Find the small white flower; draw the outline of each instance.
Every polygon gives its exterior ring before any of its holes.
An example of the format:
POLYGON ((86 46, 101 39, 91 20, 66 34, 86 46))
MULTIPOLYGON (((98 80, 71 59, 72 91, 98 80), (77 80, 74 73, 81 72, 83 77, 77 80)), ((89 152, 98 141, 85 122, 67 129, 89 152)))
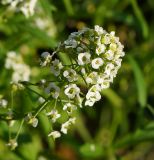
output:
POLYGON ((67 134, 67 131, 70 125, 68 121, 64 123, 63 123, 61 127, 61 132, 65 134, 67 134))
POLYGON ((105 72, 103 72, 109 76, 110 75, 112 70, 114 69, 114 65, 112 63, 108 63, 105 68, 105 72))
POLYGON ((57 119, 61 117, 61 113, 60 115, 56 109, 53 109, 49 112, 45 114, 50 117, 53 123, 55 123, 57 119))
POLYGON ((91 87, 89 90, 89 92, 93 92, 100 91, 100 87, 99 84, 96 84, 92 86, 91 87))
POLYGON ((86 52, 82 53, 81 52, 78 56, 78 64, 80 65, 84 65, 90 63, 90 57, 91 57, 90 53, 86 52))
POLYGON ((109 77, 108 75, 102 74, 103 75, 99 75, 98 78, 97 82, 100 86, 101 90, 108 88, 109 88, 110 84, 110 82, 112 82, 109 77))
POLYGON ((43 62, 41 61, 40 65, 43 67, 49 65, 50 64, 52 59, 52 54, 51 56, 49 52, 44 52, 41 54, 41 58, 42 57, 44 61, 43 62))
POLYGON ((90 92, 88 91, 87 95, 86 93, 86 98, 85 105, 93 106, 95 102, 100 100, 101 99, 101 95, 98 91, 94 92, 90 92))
POLYGON ((119 59, 115 60, 115 64, 118 65, 116 66, 120 68, 121 66, 122 59, 119 59))
POLYGON ((61 127, 61 132, 64 132, 62 133, 67 134, 67 130, 69 129, 70 125, 74 124, 76 120, 75 116, 74 118, 70 118, 67 122, 63 123, 61 127))
POLYGON ((67 78, 69 82, 72 82, 77 80, 78 78, 78 76, 75 70, 71 69, 67 69, 69 70, 65 70, 63 73, 63 76, 67 78))
POLYGON ((28 113, 28 114, 25 118, 26 121, 34 127, 37 127, 38 123, 38 119, 31 114, 33 113, 28 113))
POLYGON ((93 85, 89 90, 86 95, 86 98, 85 105, 92 106, 93 106, 95 102, 100 100, 101 98, 101 94, 99 93, 100 89, 101 89, 99 85, 93 85))
POLYGON ((105 45, 110 44, 111 40, 110 38, 110 34, 105 34, 105 35, 102 39, 102 43, 107 44, 105 45))
POLYGON ((96 102, 89 99, 85 101, 85 106, 90 106, 91 108, 94 104, 96 102))
POLYGON ((112 50, 114 53, 117 49, 117 44, 115 43, 111 43, 109 46, 110 50, 112 50))
POLYGON ((48 94, 51 94, 53 98, 57 99, 58 98, 60 93, 60 89, 55 83, 51 82, 51 84, 50 82, 47 88, 45 88, 45 92, 48 94))
POLYGON ((102 58, 96 58, 92 60, 92 68, 96 69, 100 69, 98 68, 103 65, 104 62, 103 62, 102 58))
POLYGON ((52 131, 52 132, 48 134, 48 137, 52 136, 54 140, 55 139, 61 137, 61 133, 58 131, 52 131))
POLYGON ((37 127, 38 123, 38 119, 34 117, 33 119, 32 117, 32 125, 33 127, 37 127))
POLYGON ((104 32, 105 34, 105 32, 102 27, 101 27, 97 25, 96 26, 95 24, 94 29, 98 34, 98 35, 102 35, 104 32))
POLYGON ((105 54, 105 58, 109 60, 113 60, 114 56, 114 52, 112 50, 108 50, 105 54))
POLYGON ((89 84, 96 84, 98 76, 98 73, 96 72, 91 72, 86 78, 86 82, 89 84))
POLYGON ((106 46, 103 44, 99 44, 96 48, 96 54, 99 55, 105 52, 106 46))
POLYGON ((53 62, 52 60, 51 72, 56 76, 58 76, 60 73, 60 71, 63 67, 62 63, 57 59, 56 58, 53 62))
POLYGON ((100 85, 100 86, 102 90, 105 89, 109 88, 110 86, 110 82, 108 81, 103 81, 100 85))
POLYGON ((63 110, 66 110, 68 114, 72 114, 73 110, 76 110, 77 108, 74 104, 68 103, 67 103, 63 106, 63 110))
POLYGON ((115 31, 111 31, 110 34, 112 37, 115 36, 115 31))
POLYGON ((93 101, 99 101, 101 98, 101 94, 97 91, 93 92, 89 91, 88 92, 86 95, 86 99, 89 99, 93 101))
POLYGON ((72 99, 76 97, 74 96, 77 96, 80 92, 80 88, 76 86, 78 85, 74 84, 68 84, 70 85, 66 85, 65 88, 64 92, 68 97, 68 98, 72 99))

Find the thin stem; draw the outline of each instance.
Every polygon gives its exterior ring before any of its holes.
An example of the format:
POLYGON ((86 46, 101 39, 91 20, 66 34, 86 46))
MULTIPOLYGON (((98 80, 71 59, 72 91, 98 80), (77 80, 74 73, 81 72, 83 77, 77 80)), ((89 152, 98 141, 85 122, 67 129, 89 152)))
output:
POLYGON ((58 98, 56 98, 54 108, 55 109, 57 105, 57 102, 58 98))
POLYGON ((19 129, 16 135, 15 140, 17 140, 21 130, 24 123, 24 119, 22 119, 19 129))
POLYGON ((25 86, 30 85, 38 86, 40 84, 38 83, 32 83, 28 81, 20 81, 18 82, 25 86))
POLYGON ((12 89, 11 94, 11 108, 13 108, 14 98, 14 91, 12 89))
POLYGON ((49 101, 48 100, 46 101, 42 104, 41 105, 41 106, 34 116, 34 118, 41 112, 48 103, 49 101))
POLYGON ((8 132, 9 142, 11 139, 11 126, 9 125, 8 132))
POLYGON ((87 86, 88 86, 88 85, 83 75, 81 74, 79 74, 87 86))

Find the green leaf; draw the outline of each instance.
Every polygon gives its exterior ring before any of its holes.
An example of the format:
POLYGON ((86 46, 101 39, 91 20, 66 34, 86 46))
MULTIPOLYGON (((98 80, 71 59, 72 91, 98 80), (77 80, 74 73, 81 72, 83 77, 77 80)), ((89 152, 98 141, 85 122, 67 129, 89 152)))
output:
POLYGON ((149 34, 149 30, 148 25, 142 13, 142 12, 139 7, 136 0, 131 0, 130 2, 134 10, 134 12, 139 22, 142 29, 142 33, 144 38, 147 38, 149 34))
POLYGON ((74 10, 72 5, 71 0, 63 0, 63 2, 65 6, 66 10, 69 16, 70 14, 70 16, 73 15, 74 15, 74 10))
POLYGON ((111 89, 106 89, 108 90, 103 90, 102 94, 107 97, 110 102, 111 102, 113 106, 117 107, 121 107, 123 103, 123 101, 119 95, 111 89))
POLYGON ((149 130, 149 129, 147 130, 138 130, 134 133, 133 134, 129 134, 123 138, 120 138, 120 139, 115 145, 116 148, 119 148, 127 146, 127 147, 131 145, 137 144, 137 143, 145 141, 149 141, 154 140, 154 130, 149 130))
POLYGON ((138 100, 141 106, 141 107, 145 107, 147 103, 147 89, 144 77, 142 72, 138 64, 132 56, 128 56, 128 59, 134 73, 135 79, 136 84, 138 92, 138 100))
POLYGON ((76 116, 77 118, 76 128, 80 135, 84 141, 88 142, 92 141, 92 138, 89 132, 88 131, 87 126, 86 128, 85 123, 83 119, 82 113, 80 113, 78 112, 76 116))
POLYGON ((31 143, 24 143, 19 146, 21 147, 18 147, 18 151, 23 158, 23 159, 28 160, 36 160, 39 152, 41 151, 41 141, 39 136, 35 134, 34 136, 34 133, 32 139, 31 143))

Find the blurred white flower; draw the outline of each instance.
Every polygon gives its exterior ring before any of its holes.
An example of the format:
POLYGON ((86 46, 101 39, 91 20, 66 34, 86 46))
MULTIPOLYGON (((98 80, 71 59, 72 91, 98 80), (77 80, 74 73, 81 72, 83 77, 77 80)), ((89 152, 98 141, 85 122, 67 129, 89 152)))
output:
POLYGON ((21 11, 25 16, 27 18, 28 18, 34 14, 34 10, 36 5, 37 0, 2 0, 2 2, 0 2, 4 5, 8 5, 7 4, 11 5, 9 7, 13 10, 17 11, 21 11))
POLYGON ((55 76, 58 76, 59 75, 61 70, 63 67, 62 63, 57 59, 56 58, 53 62, 52 60, 51 71, 55 76))
POLYGON ((6 145, 10 147, 11 150, 14 150, 18 145, 17 141, 15 140, 17 139, 10 139, 8 143, 6 145))
POLYGON ((60 93, 60 88, 54 83, 53 82, 49 83, 49 85, 45 88, 45 92, 48 94, 51 94, 53 98, 57 99, 58 98, 60 93))
POLYGON ((12 78, 12 82, 14 83, 18 83, 18 81, 29 81, 31 73, 30 67, 24 63, 22 58, 21 55, 20 55, 13 51, 11 51, 7 53, 7 57, 5 63, 5 67, 8 69, 12 69, 13 71, 12 78))
POLYGON ((26 0, 23 4, 22 2, 22 6, 20 8, 21 12, 22 11, 26 18, 28 18, 34 14, 34 10, 36 5, 37 0, 31 0, 27 1, 26 0))
POLYGON ((7 104, 8 106, 8 101, 4 99, 0 98, 0 107, 6 108, 7 104))

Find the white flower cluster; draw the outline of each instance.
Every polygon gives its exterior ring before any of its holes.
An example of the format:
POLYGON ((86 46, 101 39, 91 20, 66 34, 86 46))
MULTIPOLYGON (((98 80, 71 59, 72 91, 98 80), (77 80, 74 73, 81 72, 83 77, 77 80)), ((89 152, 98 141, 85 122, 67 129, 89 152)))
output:
MULTIPOLYGON (((55 81, 46 81, 44 84, 44 88, 45 92, 51 96, 54 100, 62 103, 63 109, 68 115, 68 120, 61 125, 60 131, 53 131, 48 135, 54 137, 52 138, 57 138, 61 136, 61 133, 67 134, 67 131, 70 126, 75 123, 75 117, 73 117, 73 111, 77 109, 78 106, 82 107, 83 105, 88 106, 92 106, 101 99, 101 93, 104 89, 108 88, 113 81, 114 77, 116 77, 117 72, 121 65, 122 57, 125 55, 123 51, 123 45, 119 42, 119 38, 115 36, 115 32, 107 33, 102 27, 96 26, 92 29, 86 28, 80 31, 72 33, 68 38, 68 39, 59 45, 57 50, 51 55, 47 52, 42 53, 41 57, 42 59, 41 63, 42 67, 46 67, 50 68, 52 74, 55 78, 55 81), (65 53, 69 58, 71 60, 67 63, 63 63, 58 59, 54 59, 54 55, 60 52, 65 53), (84 88, 81 87, 84 86, 84 88)), ((51 110, 51 112, 47 113, 53 123, 55 123, 57 119, 61 117, 61 115, 55 105, 54 109, 51 110)))
POLYGON ((9 5, 10 9, 13 10, 17 11, 21 11, 25 16, 25 17, 29 18, 28 17, 33 15, 34 14, 34 10, 36 5, 37 0, 3 0, 0 2, 4 5, 9 5))
POLYGON ((22 57, 20 55, 13 51, 11 51, 7 53, 7 57, 5 63, 5 68, 13 70, 12 78, 12 82, 14 83, 18 83, 18 81, 29 81, 31 72, 30 67, 24 63, 22 57))

